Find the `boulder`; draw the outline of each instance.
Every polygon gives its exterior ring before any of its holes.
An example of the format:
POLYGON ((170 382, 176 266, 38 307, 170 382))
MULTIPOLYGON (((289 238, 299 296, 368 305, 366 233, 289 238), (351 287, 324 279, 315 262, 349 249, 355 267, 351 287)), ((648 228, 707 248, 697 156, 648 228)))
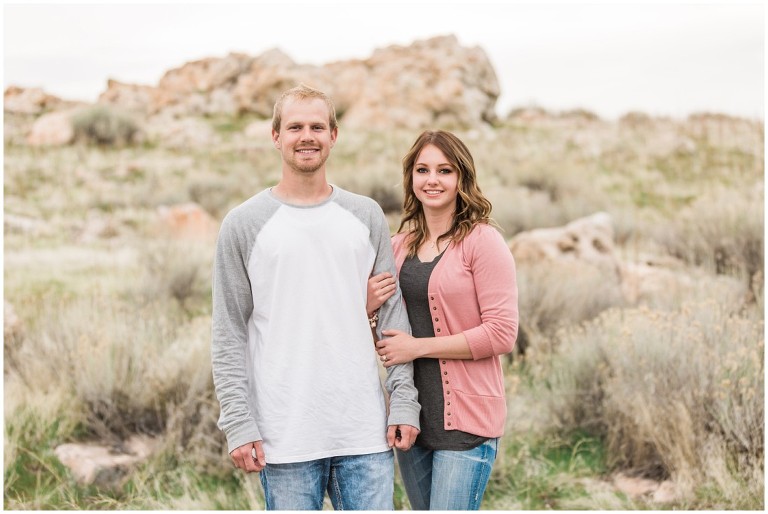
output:
POLYGON ((60 146, 72 143, 75 135, 72 120, 73 111, 69 110, 46 113, 39 117, 34 123, 29 133, 26 138, 27 143, 32 146, 60 146))
POLYGON ((135 113, 153 113, 157 109, 156 105, 159 103, 160 91, 156 87, 144 85, 128 84, 110 79, 107 84, 107 88, 98 98, 97 103, 110 105, 118 107, 125 111, 135 113))
POLYGON ((223 58, 207 58, 187 63, 178 68, 172 69, 165 73, 159 82, 158 88, 164 91, 182 96, 198 92, 210 92, 223 87, 231 87, 240 75, 249 68, 252 58, 243 54, 231 53, 223 58))
POLYGON ((239 77, 233 92, 236 101, 240 112, 250 112, 266 118, 272 118, 274 103, 282 92, 301 83, 324 91, 329 94, 333 94, 333 78, 328 71, 321 67, 309 65, 300 65, 296 63, 288 56, 278 49, 273 49, 254 59, 246 72, 239 77))
POLYGON ((509 247, 519 267, 534 266, 541 262, 560 263, 559 270, 572 275, 581 272, 568 270, 576 265, 587 265, 599 272, 604 285, 612 290, 629 305, 651 305, 668 308, 675 305, 695 288, 717 287, 720 292, 728 295, 728 301, 734 304, 749 301, 749 292, 743 283, 733 278, 723 276, 711 277, 701 271, 689 270, 682 261, 667 255, 640 255, 630 263, 620 260, 615 249, 612 219, 607 213, 599 212, 592 215, 577 219, 561 227, 542 228, 519 233, 509 241, 509 247))
POLYGON ((39 114, 46 111, 54 109, 64 104, 68 103, 57 97, 46 93, 41 88, 23 88, 15 86, 9 86, 4 93, 4 111, 12 113, 25 114, 39 114))
POLYGON ((613 224, 610 214, 599 212, 592 215, 575 220, 562 227, 542 228, 519 233, 510 240, 509 247, 518 263, 535 262, 545 259, 554 259, 577 260, 588 263, 616 275, 620 274, 620 262, 615 252, 613 224))
POLYGON ((643 477, 633 477, 620 472, 613 476, 613 484, 616 489, 632 499, 645 499, 657 504, 662 503, 673 503, 681 500, 684 496, 682 492, 672 480, 666 480, 661 482, 643 477))
POLYGON ((158 446, 158 442, 152 438, 141 436, 133 436, 122 444, 115 446, 90 443, 71 443, 63 444, 55 448, 54 453, 63 465, 67 467, 78 482, 84 485, 94 485, 100 487, 116 487, 130 471, 134 467, 152 455, 158 446))
POLYGON ((364 81, 360 75, 360 62, 353 61, 348 64, 336 63, 330 67, 334 70, 334 76, 343 76, 348 65, 353 68, 352 76, 357 85, 358 93, 345 112, 344 120, 345 126, 374 127, 396 127, 416 130, 431 126, 473 128, 495 121, 495 103, 500 93, 499 83, 494 70, 485 52, 480 47, 466 48, 461 46, 454 35, 418 41, 406 47, 396 45, 376 50, 372 56, 362 62, 369 75, 364 81))
POLYGON ((190 203, 168 206, 162 206, 158 208, 159 226, 161 232, 175 239, 196 240, 202 240, 207 241, 215 239, 218 232, 218 224, 212 216, 196 203, 190 203))

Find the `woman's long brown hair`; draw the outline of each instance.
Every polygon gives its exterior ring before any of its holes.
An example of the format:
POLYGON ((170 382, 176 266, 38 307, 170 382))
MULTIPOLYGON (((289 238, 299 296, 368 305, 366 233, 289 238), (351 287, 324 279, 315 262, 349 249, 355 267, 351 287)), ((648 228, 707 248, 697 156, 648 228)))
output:
POLYGON ((438 129, 437 131, 424 131, 417 139, 403 160, 404 212, 398 232, 402 232, 405 227, 411 235, 407 242, 409 256, 415 255, 419 247, 427 241, 429 236, 422 204, 417 198, 413 190, 413 169, 418 156, 426 145, 434 145, 444 154, 450 165, 458 172, 458 192, 452 225, 448 231, 438 236, 437 243, 447 239, 457 243, 467 236, 477 223, 494 223, 490 216, 492 204, 482 193, 478 185, 474 161, 470 152, 464 143, 452 133, 438 129))

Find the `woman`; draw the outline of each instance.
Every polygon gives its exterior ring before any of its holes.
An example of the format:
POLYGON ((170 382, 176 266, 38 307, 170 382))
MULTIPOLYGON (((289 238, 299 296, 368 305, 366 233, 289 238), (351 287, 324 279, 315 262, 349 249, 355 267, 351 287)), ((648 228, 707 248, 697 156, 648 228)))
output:
MULTIPOLYGON (((418 510, 478 510, 489 478, 506 417, 505 387, 499 356, 512 351, 516 339, 518 322, 516 274, 514 260, 502 236, 490 223, 491 205, 477 186, 473 158, 464 143, 451 133, 443 131, 426 131, 420 135, 403 160, 404 213, 398 233, 392 238, 400 285, 414 335, 395 330, 385 330, 383 334, 389 337, 376 343, 377 352, 386 367, 410 361, 414 361, 414 381, 419 392, 421 432, 410 452, 396 452, 411 507, 418 510)), ((386 273, 370 278, 368 286, 368 312, 373 318, 377 308, 392 294, 395 279, 386 273)))

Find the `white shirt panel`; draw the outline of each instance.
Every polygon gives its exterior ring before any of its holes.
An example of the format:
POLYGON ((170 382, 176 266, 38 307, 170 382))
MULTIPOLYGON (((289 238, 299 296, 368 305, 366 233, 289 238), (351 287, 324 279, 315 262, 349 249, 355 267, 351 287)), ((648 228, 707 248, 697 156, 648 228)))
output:
POLYGON ((369 239, 369 229, 354 216, 333 202, 309 208, 282 205, 260 231, 247 267, 255 302, 248 335, 253 409, 264 440, 265 455, 269 463, 299 462, 337 455, 351 455, 386 451, 386 413, 375 351, 365 312, 366 284, 376 256, 369 239), (349 389, 345 384, 357 384, 356 388, 349 389))

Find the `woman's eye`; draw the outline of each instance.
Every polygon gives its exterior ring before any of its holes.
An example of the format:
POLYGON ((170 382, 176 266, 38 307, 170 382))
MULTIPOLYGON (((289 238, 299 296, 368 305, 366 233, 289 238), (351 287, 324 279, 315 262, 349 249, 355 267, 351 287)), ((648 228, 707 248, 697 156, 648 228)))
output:
POLYGON ((450 168, 442 168, 440 171, 441 174, 448 174, 452 172, 452 169, 450 168))
POLYGON ((428 173, 428 171, 427 169, 422 167, 423 168, 416 168, 416 172, 421 174, 424 173, 428 173))

